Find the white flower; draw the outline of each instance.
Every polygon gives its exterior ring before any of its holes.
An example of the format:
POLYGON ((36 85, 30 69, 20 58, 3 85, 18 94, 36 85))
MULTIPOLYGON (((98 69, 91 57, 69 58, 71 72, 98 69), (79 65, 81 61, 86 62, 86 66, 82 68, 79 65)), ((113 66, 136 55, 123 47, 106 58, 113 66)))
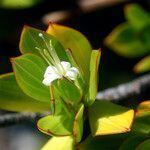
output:
POLYGON ((44 78, 42 82, 44 85, 48 86, 52 85, 51 84, 54 80, 62 78, 63 76, 72 80, 76 80, 78 73, 78 69, 74 67, 73 66, 72 68, 70 63, 65 61, 61 61, 60 64, 57 64, 60 65, 60 66, 58 70, 58 66, 57 67, 53 66, 49 66, 47 67, 45 72, 44 74, 44 78))

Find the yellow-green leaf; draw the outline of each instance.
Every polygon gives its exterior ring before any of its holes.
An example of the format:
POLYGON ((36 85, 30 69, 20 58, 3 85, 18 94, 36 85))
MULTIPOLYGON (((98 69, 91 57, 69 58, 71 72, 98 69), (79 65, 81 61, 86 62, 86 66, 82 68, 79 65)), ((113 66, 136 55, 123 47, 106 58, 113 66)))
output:
POLYGON ((71 28, 63 26, 57 24, 53 24, 51 23, 48 28, 46 32, 56 37, 64 47, 65 49, 69 49, 68 48, 72 51, 72 54, 79 67, 83 70, 84 76, 86 78, 88 82, 89 75, 89 71, 90 57, 92 48, 89 42, 84 35, 83 35, 79 32, 71 28), (81 62, 82 60, 82 64, 81 62))
POLYGON ((46 145, 43 146, 41 150, 74 150, 74 141, 72 136, 63 136, 61 137, 53 137, 48 141, 46 145))
POLYGON ((90 105, 95 101, 97 93, 98 85, 98 71, 99 63, 101 55, 101 51, 99 50, 93 50, 91 54, 90 67, 90 74, 89 89, 88 98, 86 103, 89 105, 90 105))
POLYGON ((1 0, 0 5, 0 7, 10 9, 22 9, 26 8, 31 7, 36 4, 40 2, 39 0, 1 0))
POLYGON ((25 54, 27 53, 31 53, 35 54, 39 56, 41 56, 39 50, 38 50, 39 48, 42 52, 45 48, 48 52, 48 48, 50 48, 46 45, 49 45, 51 40, 51 43, 57 54, 60 59, 60 60, 65 61, 69 61, 67 56, 65 52, 65 49, 63 47, 55 37, 41 30, 36 29, 28 26, 24 26, 23 30, 21 34, 20 43, 19 45, 21 53, 25 54), (43 37, 39 36, 41 33, 43 37))
POLYGON ((150 55, 145 57, 137 63, 134 67, 134 71, 137 73, 141 73, 145 72, 150 71, 150 55))
POLYGON ((46 111, 50 111, 50 107, 49 102, 41 102, 34 99, 28 96, 21 90, 17 84, 13 73, 9 73, 0 76, 0 109, 2 109, 12 111, 24 111, 35 112, 46 111))
POLYGON ((38 121, 37 125, 39 130, 44 133, 49 135, 58 136, 63 136, 70 135, 72 134, 73 122, 73 116, 72 118, 68 115, 65 113, 66 114, 58 115, 50 115, 42 118, 38 121))
POLYGON ((80 101, 82 97, 81 93, 78 87, 71 81, 65 78, 61 78, 63 79, 58 79, 57 84, 54 83, 54 84, 58 91, 60 97, 62 97, 65 102, 69 104, 74 105, 80 102, 80 101))
POLYGON ((138 111, 144 112, 142 111, 148 112, 149 111, 150 113, 150 100, 147 100, 142 102, 138 105, 137 110, 138 111))
POLYGON ((126 57, 132 58, 141 56, 146 54, 149 53, 149 47, 147 47, 147 43, 141 40, 141 36, 139 33, 139 35, 135 32, 134 28, 127 23, 122 23, 113 30, 106 38, 104 42, 109 47, 115 52, 119 55, 126 57))
POLYGON ((121 133, 130 131, 130 130, 134 116, 134 111, 131 109, 126 108, 112 103, 107 101, 95 101, 93 105, 90 107, 89 108, 89 118, 92 134, 94 136, 102 135, 113 134, 121 133))
POLYGON ((21 89, 29 96, 37 100, 42 101, 50 101, 51 97, 50 96, 50 92, 49 87, 45 86, 42 82, 44 77, 44 73, 47 67, 47 66, 43 60, 40 57, 33 54, 26 54, 19 57, 18 57, 12 59, 13 68, 17 82, 21 89))
POLYGON ((150 25, 150 14, 143 9, 140 5, 134 4, 130 4, 126 6, 125 9, 125 16, 126 18, 133 27, 138 30, 142 30, 144 28, 148 25, 150 25))
POLYGON ((75 140, 76 143, 77 141, 77 143, 81 141, 82 136, 83 132, 83 118, 84 106, 82 103, 75 117, 74 123, 73 126, 73 132, 75 140))

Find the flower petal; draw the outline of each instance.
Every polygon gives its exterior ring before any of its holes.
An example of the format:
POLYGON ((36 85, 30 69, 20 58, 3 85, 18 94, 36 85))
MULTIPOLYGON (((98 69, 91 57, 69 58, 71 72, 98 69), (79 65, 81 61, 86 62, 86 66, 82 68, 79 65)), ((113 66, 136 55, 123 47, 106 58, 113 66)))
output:
POLYGON ((49 77, 51 74, 56 74, 55 70, 57 69, 53 66, 48 66, 45 72, 44 77, 45 78, 49 77))
POLYGON ((58 75, 59 74, 54 73, 45 78, 44 79, 42 82, 44 85, 49 86, 50 86, 53 81, 62 77, 58 75))
POLYGON ((77 77, 78 73, 78 69, 74 67, 72 67, 67 71, 66 76, 68 77, 72 80, 75 80, 77 77))
POLYGON ((63 61, 62 60, 61 64, 63 67, 66 73, 71 67, 71 64, 69 62, 63 61))

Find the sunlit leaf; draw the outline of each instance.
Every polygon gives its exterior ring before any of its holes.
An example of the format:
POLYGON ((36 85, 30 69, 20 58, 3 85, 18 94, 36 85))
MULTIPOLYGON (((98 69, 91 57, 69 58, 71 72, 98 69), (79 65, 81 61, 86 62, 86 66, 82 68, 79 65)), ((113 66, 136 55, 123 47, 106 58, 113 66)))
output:
POLYGON ((63 136, 70 135, 72 134, 73 122, 73 116, 72 119, 69 115, 65 114, 61 114, 63 115, 50 115, 42 118, 38 121, 37 125, 39 130, 44 133, 49 135, 58 136, 63 136))
POLYGON ((82 136, 83 132, 83 119, 84 105, 82 104, 79 109, 79 110, 76 115, 75 118, 73 126, 73 131, 74 133, 73 132, 75 140, 77 143, 81 141, 82 136))
POLYGON ((73 82, 68 80, 69 79, 63 78, 61 80, 60 78, 57 82, 57 84, 55 84, 55 88, 56 87, 58 91, 60 96, 65 100, 65 102, 73 105, 77 104, 81 99, 82 97, 80 96, 82 96, 79 89, 73 82))
POLYGON ((131 25, 138 30, 141 30, 148 25, 150 25, 150 14, 143 9, 140 5, 134 4, 130 4, 126 6, 125 9, 125 16, 131 25))
POLYGON ((105 44, 113 50, 113 51, 122 56, 131 58, 136 57, 138 57, 146 54, 150 52, 150 51, 149 47, 146 46, 147 42, 144 42, 142 38, 141 40, 142 35, 135 32, 134 28, 127 23, 123 23, 118 26, 107 36, 105 40, 105 44))
POLYGON ((12 59, 13 68, 14 70, 16 79, 18 84, 25 93, 33 98, 38 100, 41 101, 50 101, 50 92, 49 87, 46 86, 42 83, 45 70, 47 66, 41 58, 35 55, 31 54, 27 54, 19 57, 15 58, 12 59))
POLYGON ((114 134, 126 132, 130 131, 130 127, 131 127, 134 116, 134 111, 131 109, 126 108, 112 103, 107 101, 95 101, 93 105, 89 108, 89 118, 92 134, 94 136, 110 134, 114 134))
POLYGON ((61 137, 52 137, 47 143, 41 150, 74 150, 74 141, 72 136, 63 136, 61 137))
POLYGON ((93 50, 91 54, 90 67, 90 75, 89 88, 88 99, 87 104, 90 105, 95 101, 97 93, 98 83, 98 70, 101 53, 101 51, 99 50, 93 50))
POLYGON ((46 32, 56 37, 61 43, 65 48, 65 49, 69 49, 68 48, 72 51, 72 54, 80 68, 83 70, 84 74, 84 75, 88 82, 89 75, 89 71, 90 57, 92 48, 89 42, 84 35, 83 35, 79 32, 71 28, 63 26, 56 24, 51 23, 48 28, 46 32), (82 64, 81 62, 82 59, 82 64))
POLYGON ((58 57, 59 55, 60 60, 62 60, 69 61, 64 49, 60 43, 56 40, 56 38, 51 35, 48 34, 41 30, 36 29, 28 26, 25 26, 23 29, 21 36, 20 43, 20 49, 21 53, 31 53, 41 56, 39 52, 39 50, 37 50, 37 48, 41 50, 45 49, 48 50, 48 49, 47 45, 49 45, 51 40, 52 45, 57 53, 58 57), (41 34, 42 32, 43 38, 38 35, 41 34))
POLYGON ((146 100, 146 101, 141 102, 138 106, 137 108, 138 112, 144 112, 142 111, 148 112, 149 111, 150 113, 150 100, 146 100))
POLYGON ((134 71, 137 73, 141 73, 146 72, 150 70, 150 55, 146 57, 145 57, 134 66, 134 71))
POLYGON ((5 110, 14 111, 26 111, 35 112, 46 111, 50 111, 50 107, 49 102, 41 102, 34 99, 30 97, 23 93, 23 92, 19 87, 17 84, 13 73, 8 73, 10 74, 5 74, 0 76, 0 108, 5 110))

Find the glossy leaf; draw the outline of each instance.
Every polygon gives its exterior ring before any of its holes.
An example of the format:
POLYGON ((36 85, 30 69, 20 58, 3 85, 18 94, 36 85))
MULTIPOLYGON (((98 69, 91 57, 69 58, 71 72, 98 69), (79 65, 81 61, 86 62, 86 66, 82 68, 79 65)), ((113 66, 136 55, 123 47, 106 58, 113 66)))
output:
POLYGON ((149 150, 150 148, 150 139, 149 139, 147 140, 146 140, 137 146, 136 150, 149 150))
POLYGON ((73 116, 72 119, 69 115, 65 114, 61 114, 63 115, 51 115, 44 117, 39 120, 37 125, 39 130, 44 133, 49 135, 58 136, 63 136, 70 135, 72 134, 73 122, 73 116))
POLYGON ((145 140, 146 140, 146 137, 142 136, 144 137, 135 135, 131 137, 127 139, 126 139, 120 147, 119 150, 135 150, 138 145, 145 140))
POLYGON ((131 26, 127 23, 123 23, 118 26, 107 36, 105 40, 105 44, 109 47, 115 52, 119 55, 126 57, 132 58, 134 57, 138 57, 146 54, 149 53, 149 48, 150 47, 146 46, 147 42, 144 42, 141 34, 137 34, 132 26, 131 26))
POLYGON ((95 101, 97 93, 98 85, 98 71, 99 63, 101 55, 101 51, 99 50, 93 50, 91 55, 90 66, 90 75, 89 88, 88 99, 87 104, 90 105, 95 101))
POLYGON ((77 143, 81 141, 82 136, 83 132, 83 119, 84 105, 82 104, 79 109, 79 110, 76 115, 75 118, 73 126, 73 132, 75 140, 76 143, 77 141, 77 143))
POLYGON ((41 56, 39 52, 39 50, 37 50, 37 48, 42 50, 44 49, 48 50, 47 45, 49 45, 51 40, 52 45, 56 51, 58 56, 60 59, 61 60, 68 61, 68 58, 63 47, 62 46, 57 40, 56 38, 51 35, 48 34, 41 30, 36 29, 31 27, 25 26, 23 29, 21 36, 20 43, 20 49, 21 53, 25 54, 26 53, 31 53, 41 56), (44 40, 43 39, 43 38, 38 35, 42 33, 43 34, 44 40))
POLYGON ((74 141, 72 136, 63 136, 61 137, 52 137, 47 143, 41 150, 74 150, 74 141))
POLYGON ((107 135, 92 137, 94 136, 90 135, 79 145, 80 150, 118 150, 123 141, 129 136, 126 134, 119 134, 115 135, 115 134, 113 135, 109 135, 105 136, 107 135))
POLYGON ((35 112, 46 111, 50 111, 50 107, 49 102, 40 102, 30 97, 23 93, 23 92, 19 87, 17 84, 13 73, 8 73, 10 74, 5 74, 0 76, 0 108, 5 110, 14 111, 26 111, 35 112))
POLYGON ((57 82, 57 84, 55 84, 55 86, 57 89, 59 93, 59 96, 63 98, 66 103, 74 105, 76 104, 81 100, 82 96, 79 89, 73 82, 68 80, 69 79, 63 78, 61 80, 60 78, 57 82))
POLYGON ((137 73, 141 73, 146 72, 150 70, 150 55, 146 57, 145 57, 134 66, 134 71, 137 73))
POLYGON ((92 135, 95 136, 101 135, 114 134, 126 132, 130 131, 130 127, 131 127, 134 116, 134 111, 130 109, 114 104, 110 102, 104 101, 95 101, 93 105, 89 108, 89 118, 92 135))
POLYGON ((150 14, 143 9, 140 5, 134 4, 130 4, 126 6, 125 9, 125 14, 126 18, 133 27, 138 30, 141 30, 148 25, 150 25, 150 14))
POLYGON ((18 84, 25 93, 35 99, 41 101, 50 101, 50 92, 49 87, 45 86, 42 82, 44 77, 43 77, 47 66, 41 58, 35 55, 31 54, 27 54, 19 57, 15 58, 12 59, 13 69, 14 70, 16 79, 18 84))
POLYGON ((65 49, 69 49, 68 48, 72 51, 72 54, 79 67, 83 70, 83 71, 85 79, 87 79, 88 82, 89 75, 89 71, 90 57, 92 48, 89 42, 84 35, 83 35, 79 32, 71 28, 63 26, 56 24, 51 23, 48 28, 46 32, 56 37, 61 43, 64 47, 65 49), (82 64, 81 62, 82 59, 82 64))

